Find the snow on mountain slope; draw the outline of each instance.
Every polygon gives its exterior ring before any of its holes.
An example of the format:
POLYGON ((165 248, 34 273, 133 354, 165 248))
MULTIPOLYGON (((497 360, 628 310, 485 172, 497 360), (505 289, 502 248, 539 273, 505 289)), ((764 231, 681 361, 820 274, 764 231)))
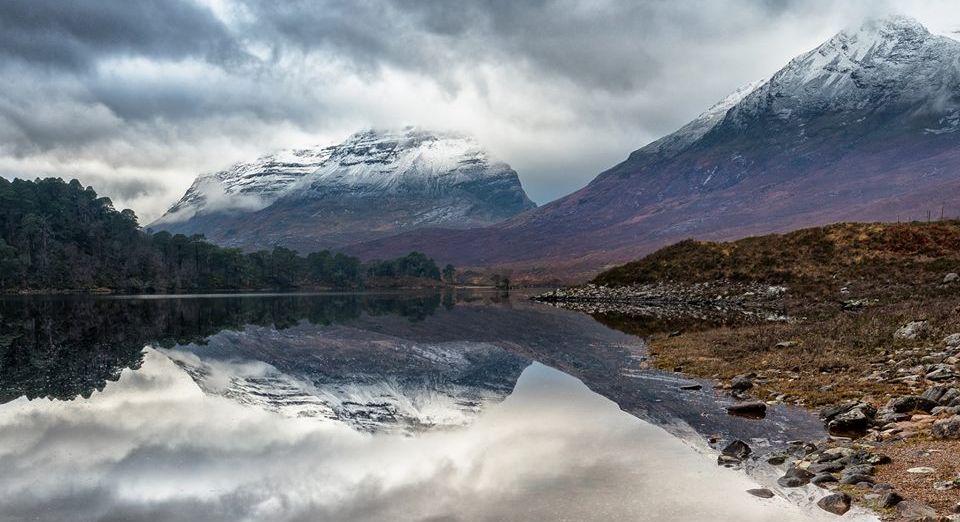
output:
POLYGON ((793 59, 766 84, 747 97, 736 107, 731 116, 742 125, 748 125, 751 117, 764 112, 772 111, 781 118, 788 118, 795 113, 806 114, 829 110, 860 111, 899 103, 922 102, 932 112, 941 112, 948 107, 956 107, 956 87, 960 81, 960 42, 947 37, 934 35, 915 20, 900 15, 886 18, 870 20, 857 29, 842 31, 815 49, 793 59))
POLYGON ((505 163, 495 160, 470 137, 408 128, 398 131, 369 131, 357 133, 339 145, 321 148, 286 150, 198 178, 180 201, 150 227, 174 232, 206 234, 209 239, 233 246, 289 245, 288 238, 303 240, 293 246, 314 250, 426 226, 462 228, 492 224, 534 207, 523 190, 516 173, 505 163), (249 228, 257 228, 256 233, 246 233, 249 228))
POLYGON ((248 327, 240 332, 221 332, 202 345, 161 351, 189 374, 203 391, 288 416, 316 418, 320 421, 342 422, 359 431, 374 432, 411 433, 422 430, 455 428, 469 424, 485 407, 502 401, 512 390, 517 378, 529 362, 490 344, 466 342, 416 343, 344 327, 321 327, 303 325, 282 331, 260 327, 248 327))
POLYGON ((183 221, 194 217, 199 213, 234 209, 251 211, 260 210, 290 191, 307 176, 323 166, 331 156, 330 148, 316 149, 289 149, 262 157, 252 162, 239 163, 224 171, 198 177, 180 201, 164 214, 154 225, 183 221))
POLYGON ((668 155, 678 153, 702 137, 720 122, 726 115, 729 110, 764 84, 767 80, 758 80, 745 85, 736 90, 680 129, 638 150, 636 154, 651 154, 668 155))
POLYGON ((928 211, 960 214, 960 124, 960 41, 933 34, 913 19, 895 16, 867 21, 857 28, 841 31, 815 49, 797 56, 762 84, 747 86, 672 134, 639 149, 575 193, 481 231, 420 231, 349 247, 347 252, 364 257, 379 257, 418 249, 439 260, 460 266, 481 265, 510 266, 516 278, 584 278, 606 266, 636 258, 667 244, 691 237, 724 240, 840 221, 883 221, 926 218, 928 211))

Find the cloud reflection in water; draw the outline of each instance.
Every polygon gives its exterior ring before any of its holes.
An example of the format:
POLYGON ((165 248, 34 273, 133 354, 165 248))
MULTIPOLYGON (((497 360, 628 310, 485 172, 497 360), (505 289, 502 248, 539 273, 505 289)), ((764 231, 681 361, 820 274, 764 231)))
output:
POLYGON ((275 520, 286 521, 345 520, 632 520, 681 521, 706 520, 773 521, 810 520, 779 500, 761 501, 743 493, 753 485, 739 473, 719 468, 661 430, 621 412, 617 406, 565 374, 535 363, 524 371, 511 397, 482 413, 472 425, 459 430, 430 432, 414 437, 360 433, 343 424, 287 417, 203 393, 189 376, 158 351, 148 350, 140 371, 124 370, 120 380, 89 399, 68 402, 18 399, 0 408, 0 520, 275 520))

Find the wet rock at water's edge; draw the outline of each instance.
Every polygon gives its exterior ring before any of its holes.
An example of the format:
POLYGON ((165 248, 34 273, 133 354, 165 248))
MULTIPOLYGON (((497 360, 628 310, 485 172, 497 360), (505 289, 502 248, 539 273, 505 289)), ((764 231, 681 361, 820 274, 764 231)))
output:
POLYGON ((728 413, 731 415, 749 418, 761 419, 765 417, 767 407, 765 403, 758 401, 751 401, 731 405, 726 408, 728 413))
POLYGON ((850 510, 852 499, 847 493, 835 493, 822 498, 816 504, 822 509, 831 513, 842 516, 850 510))
POLYGON ((747 493, 757 497, 766 499, 773 498, 775 494, 771 490, 764 488, 760 488, 754 489, 747 490, 747 493))

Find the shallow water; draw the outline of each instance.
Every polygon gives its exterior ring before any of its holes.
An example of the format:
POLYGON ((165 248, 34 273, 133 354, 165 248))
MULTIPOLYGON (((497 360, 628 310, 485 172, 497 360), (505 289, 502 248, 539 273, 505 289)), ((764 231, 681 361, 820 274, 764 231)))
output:
POLYGON ((816 432, 816 421, 796 410, 775 410, 763 421, 736 419, 722 413, 723 398, 710 391, 679 392, 676 377, 639 368, 643 347, 641 340, 609 329, 586 316, 494 294, 417 294, 118 299, 0 299, 0 520, 547 520, 768 521, 828 519, 822 513, 798 508, 781 499, 761 500, 744 493, 755 484, 743 473, 718 467, 693 436, 688 443, 668 433, 718 432, 728 437, 763 437, 757 447, 816 432))

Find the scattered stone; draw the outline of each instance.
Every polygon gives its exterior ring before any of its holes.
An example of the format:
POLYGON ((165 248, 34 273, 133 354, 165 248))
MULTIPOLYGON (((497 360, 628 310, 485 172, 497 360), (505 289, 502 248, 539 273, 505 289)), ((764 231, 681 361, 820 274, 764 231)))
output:
POLYGON ((810 465, 807 470, 813 473, 829 473, 838 472, 842 471, 845 467, 843 463, 835 461, 831 461, 829 462, 815 463, 810 465))
POLYGON ((815 475, 806 470, 796 467, 791 467, 782 477, 777 480, 777 484, 787 488, 800 487, 808 484, 815 475))
POLYGON ((928 380, 937 382, 955 379, 956 375, 951 365, 941 363, 933 365, 928 369, 928 373, 924 376, 928 380))
POLYGON ((865 464, 876 465, 880 465, 887 464, 891 462, 891 458, 889 456, 879 453, 866 452, 860 459, 861 462, 865 464))
POLYGON ((879 506, 882 508, 887 509, 891 508, 895 506, 905 499, 895 491, 889 491, 882 496, 879 501, 879 506))
POLYGON ((680 386, 680 390, 687 391, 695 391, 703 389, 701 384, 687 384, 689 385, 684 385, 680 386))
POLYGON ((850 474, 844 473, 840 479, 840 484, 851 485, 858 485, 864 483, 868 484, 872 486, 874 482, 873 478, 867 475, 861 474, 850 474))
POLYGON ((767 458, 767 463, 776 466, 781 465, 785 463, 788 455, 780 454, 772 455, 767 458))
POLYGON ((746 376, 737 376, 732 379, 731 383, 731 387, 734 391, 743 392, 753 387, 754 385, 752 380, 746 376))
POLYGON ((852 474, 873 475, 875 471, 874 466, 867 464, 858 464, 847 467, 845 471, 846 474, 852 474))
POLYGON ((820 416, 824 421, 828 421, 842 414, 855 410, 860 410, 869 417, 874 417, 877 413, 877 409, 870 404, 862 401, 848 401, 836 405, 824 407, 821 411, 820 416))
POLYGON ((835 483, 839 481, 835 476, 830 473, 817 473, 809 482, 813 484, 819 486, 829 483, 835 483))
POLYGON ((848 512, 851 506, 852 499, 847 493, 835 493, 822 498, 816 504, 822 509, 828 512, 841 516, 848 512))
POLYGON ((735 467, 741 464, 741 460, 735 457, 720 454, 717 459, 718 466, 731 467, 735 467))
POLYGON ((877 414, 877 410, 870 404, 858 401, 850 401, 824 407, 819 414, 824 421, 829 433, 840 436, 862 436, 874 423, 874 418, 877 414))
POLYGON ((809 483, 809 479, 802 479, 798 477, 782 477, 777 480, 777 484, 785 488, 791 488, 800 487, 804 486, 809 483))
POLYGON ((939 403, 944 406, 953 407, 960 407, 960 389, 956 388, 951 388, 940 398, 939 403))
POLYGON ((831 420, 841 414, 848 412, 858 404, 858 401, 850 401, 842 403, 825 406, 820 410, 820 418, 826 422, 831 420))
POLYGON ((948 347, 960 347, 960 333, 955 333, 950 335, 949 335, 943 339, 944 344, 948 347))
POLYGON ((856 451, 850 448, 840 446, 838 447, 830 448, 822 452, 818 461, 825 462, 831 460, 844 459, 848 459, 855 455, 856 451))
POLYGON ((939 404, 944 395, 952 388, 948 387, 950 386, 939 385, 933 386, 924 391, 920 396, 924 398, 939 404))
POLYGON ((956 479, 958 480, 940 481, 934 482, 933 489, 937 491, 948 491, 956 489, 960 486, 960 479, 956 479))
POLYGON ((950 284, 956 282, 960 279, 960 274, 954 273, 949 273, 947 274, 946 274, 943 280, 943 284, 950 284))
POLYGON ((757 401, 745 402, 727 406, 727 412, 732 415, 750 418, 761 418, 765 417, 767 407, 765 403, 757 401))
POLYGON ((776 343, 775 348, 782 349, 792 348, 797 346, 800 344, 796 341, 783 341, 776 343))
POLYGON ((937 406, 937 403, 921 396, 904 396, 891 399, 887 404, 885 408, 896 413, 908 413, 916 411, 921 411, 929 413, 933 408, 937 406))
POLYGON ((912 501, 904 500, 896 505, 897 512, 900 518, 898 520, 902 522, 933 522, 937 520, 937 515, 935 510, 929 506, 918 502, 912 501))
POLYGON ((910 420, 911 416, 909 413, 895 413, 891 411, 881 411, 875 419, 875 422, 886 429, 888 424, 901 422, 910 420))
POLYGON ((867 432, 874 422, 872 416, 868 416, 862 408, 855 408, 847 412, 837 416, 827 424, 827 429, 830 434, 835 435, 861 435, 867 432))
POLYGON ((953 417, 935 422, 932 428, 931 433, 934 437, 942 439, 960 439, 960 415, 954 415, 953 417))
POLYGON ((766 499, 773 498, 775 494, 771 490, 764 488, 757 489, 753 489, 747 490, 747 493, 757 497, 766 499))
POLYGON ((907 473, 918 474, 926 474, 935 473, 937 469, 930 467, 915 467, 907 469, 907 473))
POLYGON ((738 439, 731 442, 720 451, 722 455, 731 457, 742 460, 749 456, 753 452, 749 445, 741 440, 738 439))
POLYGON ((913 321, 901 327, 894 333, 894 337, 898 339, 909 340, 914 340, 925 337, 931 331, 928 322, 924 320, 918 321, 913 321))
POLYGON ((841 309, 847 311, 858 310, 865 307, 869 304, 869 301, 865 299, 857 299, 853 300, 847 300, 842 302, 841 309))
POLYGON ((787 288, 783 286, 769 286, 765 291, 765 295, 769 298, 779 297, 785 294, 787 290, 787 288))

